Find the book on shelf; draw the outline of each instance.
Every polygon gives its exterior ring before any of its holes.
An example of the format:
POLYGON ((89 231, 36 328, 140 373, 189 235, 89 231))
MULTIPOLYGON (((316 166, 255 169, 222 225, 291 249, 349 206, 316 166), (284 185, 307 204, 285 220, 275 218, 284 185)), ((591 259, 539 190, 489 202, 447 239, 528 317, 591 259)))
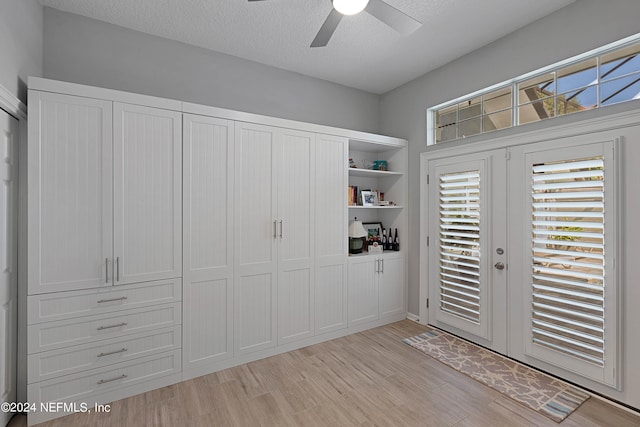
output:
POLYGON ((348 189, 348 205, 351 206, 355 206, 357 205, 358 197, 358 187, 356 186, 349 186, 348 189))

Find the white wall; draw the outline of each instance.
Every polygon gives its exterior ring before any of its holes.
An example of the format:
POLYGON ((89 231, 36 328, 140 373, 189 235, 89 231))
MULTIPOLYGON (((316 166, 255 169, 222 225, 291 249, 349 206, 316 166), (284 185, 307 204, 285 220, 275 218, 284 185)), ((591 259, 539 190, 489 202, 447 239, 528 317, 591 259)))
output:
POLYGON ((426 109, 438 104, 551 64, 634 34, 639 32, 640 0, 577 0, 576 2, 511 34, 383 95, 381 102, 381 133, 409 139, 409 227, 413 230, 409 239, 409 312, 419 314, 419 251, 422 233, 418 233, 420 219, 419 204, 419 154, 426 149, 426 109))
POLYGON ((175 99, 219 107, 369 132, 378 132, 379 99, 377 95, 220 53, 192 46, 49 8, 44 8, 44 76, 48 78, 175 99))
POLYGON ((28 75, 41 76, 43 67, 43 7, 35 0, 1 0, 0 5, 0 84, 22 102, 26 102, 26 83, 28 75))

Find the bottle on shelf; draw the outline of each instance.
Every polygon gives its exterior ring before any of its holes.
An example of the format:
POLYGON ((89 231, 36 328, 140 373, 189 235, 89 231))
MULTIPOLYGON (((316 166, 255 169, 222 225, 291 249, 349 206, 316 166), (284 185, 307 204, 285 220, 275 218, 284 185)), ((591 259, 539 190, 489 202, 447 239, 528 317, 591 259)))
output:
POLYGON ((382 232, 382 242, 381 242, 383 251, 388 249, 388 242, 387 238, 386 229, 383 229, 382 232))
POLYGON ((396 227, 395 232, 395 236, 393 242, 393 249, 394 251, 398 251, 400 250, 400 246, 398 233, 398 229, 396 227))

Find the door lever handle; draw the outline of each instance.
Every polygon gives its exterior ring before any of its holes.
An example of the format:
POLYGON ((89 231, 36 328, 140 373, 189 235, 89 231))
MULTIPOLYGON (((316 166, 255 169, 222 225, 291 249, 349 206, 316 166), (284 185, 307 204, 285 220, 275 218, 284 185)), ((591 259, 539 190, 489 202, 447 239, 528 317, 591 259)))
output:
POLYGON ((502 262, 498 262, 493 266, 497 269, 500 270, 504 270, 505 266, 502 262))

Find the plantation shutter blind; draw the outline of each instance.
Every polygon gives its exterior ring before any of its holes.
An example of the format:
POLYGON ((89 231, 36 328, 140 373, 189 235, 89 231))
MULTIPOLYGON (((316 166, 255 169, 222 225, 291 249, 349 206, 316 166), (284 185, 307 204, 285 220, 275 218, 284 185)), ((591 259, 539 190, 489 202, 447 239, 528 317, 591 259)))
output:
POLYGON ((446 312, 477 324, 480 323, 480 171, 474 170, 440 175, 439 179, 440 243, 440 309, 446 312))
POLYGON ((602 157, 572 161, 533 165, 532 203, 533 211, 533 241, 532 322, 533 342, 573 356, 600 366, 604 365, 604 164, 602 157))

